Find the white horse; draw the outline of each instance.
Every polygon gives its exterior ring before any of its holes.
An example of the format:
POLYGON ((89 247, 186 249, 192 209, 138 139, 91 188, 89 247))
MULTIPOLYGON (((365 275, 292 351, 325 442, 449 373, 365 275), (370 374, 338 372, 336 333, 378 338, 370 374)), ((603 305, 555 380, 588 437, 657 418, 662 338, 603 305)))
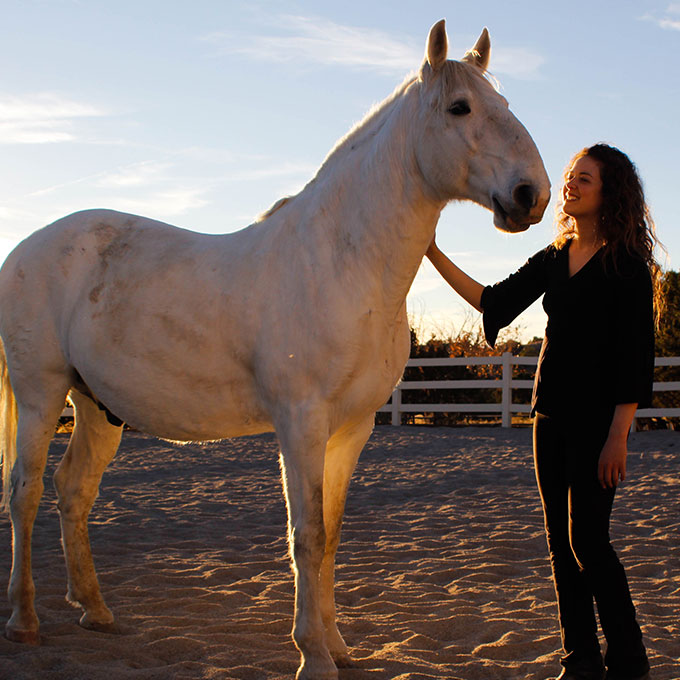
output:
POLYGON ((549 181, 533 141, 485 76, 491 46, 486 29, 461 62, 447 61, 447 38, 443 20, 431 28, 424 65, 336 146, 315 176, 298 195, 281 200, 257 222, 234 234, 204 235, 129 214, 94 209, 70 215, 31 235, 14 250, 0 272, 1 408, 5 503, 10 509, 13 531, 13 563, 8 595, 13 610, 5 631, 11 641, 39 643, 39 622, 35 612, 30 546, 49 443, 67 394, 75 407, 75 427, 67 451, 54 476, 68 576, 68 599, 85 610, 79 623, 88 628, 112 630, 114 617, 102 598, 90 550, 87 521, 104 470, 119 446, 123 421, 140 430, 170 440, 211 440, 275 430, 280 447, 296 593, 293 638, 302 655, 298 679, 337 679, 337 667, 351 662, 335 622, 334 566, 349 479, 374 423, 374 412, 387 400, 401 376, 410 350, 405 298, 447 202, 468 199, 493 210, 497 228, 515 233, 540 220, 549 199, 549 181))

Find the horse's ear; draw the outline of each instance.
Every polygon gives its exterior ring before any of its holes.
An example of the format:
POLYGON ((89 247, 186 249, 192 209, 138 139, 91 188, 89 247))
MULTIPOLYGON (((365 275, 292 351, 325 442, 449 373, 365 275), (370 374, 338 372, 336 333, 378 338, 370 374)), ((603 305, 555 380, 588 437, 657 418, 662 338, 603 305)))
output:
POLYGON ((463 61, 476 66, 484 71, 488 68, 491 47, 489 34, 486 26, 483 30, 474 47, 466 53, 462 59, 463 61))
POLYGON ((447 59, 448 47, 448 41, 445 26, 445 20, 443 19, 433 25, 431 29, 428 37, 426 53, 426 62, 434 72, 440 69, 447 59))

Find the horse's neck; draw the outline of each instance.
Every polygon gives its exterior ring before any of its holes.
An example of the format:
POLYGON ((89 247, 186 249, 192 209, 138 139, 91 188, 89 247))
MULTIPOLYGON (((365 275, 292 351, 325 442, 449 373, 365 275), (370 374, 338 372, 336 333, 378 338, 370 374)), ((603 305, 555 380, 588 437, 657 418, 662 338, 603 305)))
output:
POLYGON ((358 277, 363 277, 364 288, 379 292, 386 312, 396 316, 401 309, 431 239, 443 205, 427 197, 417 168, 407 127, 408 111, 403 108, 392 119, 386 122, 365 147, 347 155, 324 177, 322 203, 334 203, 332 220, 324 227, 346 272, 356 284, 358 277), (400 126, 404 131, 401 135, 394 129, 400 126))

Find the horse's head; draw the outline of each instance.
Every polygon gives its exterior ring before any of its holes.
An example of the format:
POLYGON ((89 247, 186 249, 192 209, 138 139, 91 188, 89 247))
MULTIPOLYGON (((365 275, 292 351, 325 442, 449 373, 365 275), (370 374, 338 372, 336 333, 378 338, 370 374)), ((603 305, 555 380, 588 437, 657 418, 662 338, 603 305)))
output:
POLYGON ((429 191, 439 200, 465 199, 474 201, 494 212, 494 224, 498 229, 509 232, 522 231, 541 219, 550 198, 550 183, 541 158, 530 135, 509 109, 507 102, 496 90, 485 76, 490 54, 490 39, 485 28, 475 46, 459 62, 447 60, 448 42, 443 19, 432 27, 429 35, 425 60, 420 71, 420 116, 416 149, 417 160, 429 191))

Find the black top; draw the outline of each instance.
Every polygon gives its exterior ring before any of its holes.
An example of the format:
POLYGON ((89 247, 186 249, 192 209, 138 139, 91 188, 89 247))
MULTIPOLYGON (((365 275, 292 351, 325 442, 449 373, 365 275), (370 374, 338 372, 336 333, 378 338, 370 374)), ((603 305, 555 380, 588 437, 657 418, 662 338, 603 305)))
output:
POLYGON ((610 410, 617 404, 632 403, 647 406, 651 404, 654 358, 653 289, 648 268, 642 259, 625 254, 616 268, 599 250, 573 277, 568 276, 568 244, 560 250, 552 245, 534 255, 520 269, 505 280, 484 289, 481 300, 485 336, 489 345, 494 346, 499 330, 513 321, 518 315, 544 293, 543 304, 548 320, 537 368, 531 410, 550 416, 576 415, 585 409, 610 410))

